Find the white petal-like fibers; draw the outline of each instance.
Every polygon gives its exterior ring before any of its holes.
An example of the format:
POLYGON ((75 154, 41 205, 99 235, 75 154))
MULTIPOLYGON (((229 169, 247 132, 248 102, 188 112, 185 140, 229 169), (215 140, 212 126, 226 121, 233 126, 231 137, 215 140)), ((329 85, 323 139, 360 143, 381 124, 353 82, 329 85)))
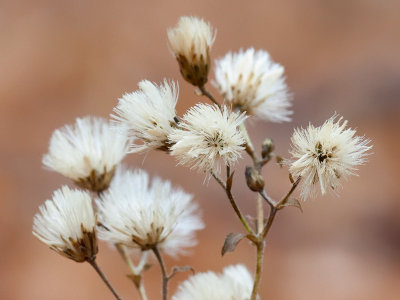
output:
POLYGON ((168 150, 168 135, 176 124, 176 113, 175 108, 178 98, 178 84, 174 82, 169 83, 164 79, 164 83, 159 86, 147 80, 144 80, 139 83, 139 90, 123 95, 118 104, 114 109, 115 114, 113 117, 127 127, 131 136, 141 140, 143 144, 136 144, 132 145, 132 151, 136 152, 151 149, 168 150))
POLYGON ((323 195, 328 190, 336 191, 341 185, 340 180, 350 175, 355 175, 356 167, 364 163, 367 153, 365 153, 373 147, 369 145, 370 141, 361 136, 355 136, 356 131, 350 128, 346 128, 348 121, 342 121, 342 116, 337 120, 336 114, 319 127, 315 127, 310 124, 307 129, 296 129, 291 139, 292 145, 291 153, 293 158, 286 163, 290 165, 290 171, 293 176, 302 176, 302 186, 301 195, 303 199, 316 196, 319 189, 323 195))
POLYGON ((234 266, 230 266, 225 268, 222 274, 217 274, 213 272, 199 273, 191 277, 180 285, 176 294, 172 298, 172 300, 246 300, 250 299, 253 284, 253 280, 247 269, 242 265, 238 265, 234 266))
POLYGON ((108 190, 103 193, 97 201, 99 222, 103 225, 99 228, 99 238, 114 243, 121 243, 129 247, 134 247, 149 250, 156 246, 161 250, 173 256, 180 253, 184 253, 185 248, 195 245, 194 232, 205 227, 198 213, 198 205, 192 201, 192 196, 177 188, 172 188, 170 181, 164 181, 156 177, 150 182, 149 175, 144 171, 138 169, 134 171, 126 170, 118 170, 115 177, 108 190))
POLYGON ((253 47, 244 51, 241 50, 237 53, 228 52, 223 58, 216 60, 215 79, 214 85, 221 93, 227 102, 231 104, 234 110, 239 109, 242 111, 246 111, 248 115, 253 115, 262 120, 276 122, 290 121, 291 109, 290 97, 284 75, 284 67, 279 64, 272 61, 268 52, 261 50, 254 51, 253 47))
POLYGON ((128 149, 128 143, 125 129, 113 127, 102 118, 89 117, 77 118, 74 126, 68 125, 54 131, 50 140, 49 152, 43 158, 43 164, 50 169, 59 173, 73 180, 78 184, 83 187, 98 191, 105 189, 111 180, 114 171, 117 164, 119 164, 126 154, 128 149))
POLYGON ((180 164, 186 165, 190 165, 194 168, 204 172, 211 171, 218 173, 220 170, 220 161, 227 165, 233 165, 241 155, 241 152, 244 148, 245 140, 238 126, 243 122, 246 117, 242 114, 230 112, 225 106, 221 110, 217 105, 201 104, 197 104, 186 113, 179 127, 173 130, 169 137, 173 145, 171 148, 171 155, 176 156, 180 164))
POLYGON ((96 224, 96 219, 91 202, 91 198, 88 192, 68 188, 66 185, 60 189, 55 191, 51 200, 46 200, 44 204, 39 207, 39 212, 34 217, 33 234, 41 241, 60 254, 81 263, 86 260, 93 259, 97 252, 97 243, 95 230, 96 224))

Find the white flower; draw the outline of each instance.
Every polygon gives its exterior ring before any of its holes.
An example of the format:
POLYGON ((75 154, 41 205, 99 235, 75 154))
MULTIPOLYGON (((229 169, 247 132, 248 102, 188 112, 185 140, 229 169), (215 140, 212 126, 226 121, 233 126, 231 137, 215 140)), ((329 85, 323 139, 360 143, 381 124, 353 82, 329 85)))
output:
POLYGON ((145 251, 157 247, 171 255, 184 252, 184 248, 192 246, 196 243, 194 239, 194 231, 199 230, 204 226, 198 214, 198 205, 192 202, 192 196, 177 188, 172 188, 170 181, 163 181, 159 178, 154 178, 150 184, 148 175, 145 171, 139 170, 132 171, 126 170, 118 170, 115 177, 108 190, 101 194, 101 198, 97 201, 99 222, 103 225, 99 228, 99 238, 114 243, 121 243, 129 247, 138 247, 145 251))
POLYGON ((171 155, 176 156, 180 164, 189 165, 201 171, 213 171, 218 173, 220 169, 220 165, 219 161, 221 160, 227 165, 233 165, 241 155, 241 152, 244 148, 245 140, 238 126, 243 122, 246 117, 242 114, 229 112, 225 106, 220 110, 217 105, 201 104, 197 104, 186 113, 179 127, 173 130, 169 137, 173 145, 171 148, 171 155))
POLYGON ((199 273, 191 277, 180 285, 176 294, 172 298, 172 300, 246 300, 250 299, 253 285, 253 280, 247 269, 242 264, 225 268, 222 274, 217 274, 213 272, 199 273))
POLYGON ((201 19, 194 17, 187 17, 185 16, 180 18, 176 27, 168 29, 167 33, 170 46, 179 64, 181 73, 185 80, 196 86, 202 86, 207 82, 209 69, 210 69, 210 57, 209 53, 214 42, 216 33, 213 30, 210 24, 201 19))
POLYGON ((165 79, 164 83, 159 86, 147 80, 144 80, 138 83, 140 90, 124 95, 119 100, 119 104, 113 109, 117 115, 113 117, 126 126, 132 136, 141 140, 144 144, 132 146, 134 151, 141 151, 151 149, 168 150, 168 135, 176 124, 176 113, 175 108, 178 98, 178 84, 172 81, 170 85, 165 79))
POLYGON ((96 224, 96 219, 91 202, 91 198, 88 192, 68 188, 67 186, 63 186, 62 188, 54 192, 52 200, 46 200, 44 204, 39 207, 39 212, 34 216, 33 235, 46 244, 53 250, 66 257, 78 262, 82 262, 88 260, 93 260, 98 251, 95 228, 96 224))
POLYGON ((289 109, 291 105, 287 86, 285 82, 284 71, 284 67, 279 64, 272 61, 268 52, 261 50, 255 51, 252 47, 243 52, 241 49, 238 53, 228 53, 222 58, 216 61, 215 80, 214 85, 220 92, 228 103, 232 105, 234 110, 246 111, 248 115, 253 115, 263 120, 276 122, 289 121, 292 113, 289 109))
POLYGON ((350 128, 346 129, 347 121, 342 122, 342 117, 336 120, 337 116, 335 115, 328 119, 321 127, 315 127, 310 124, 307 129, 296 129, 291 139, 292 143, 292 149, 290 152, 293 156, 292 160, 287 162, 290 166, 290 171, 293 176, 302 176, 302 188, 301 195, 304 199, 310 196, 314 197, 319 189, 323 195, 328 190, 332 189, 334 191, 341 186, 340 179, 345 178, 349 175, 355 175, 356 166, 365 163, 366 152, 373 147, 368 145, 370 141, 364 137, 359 136, 355 136, 356 131, 350 128))
POLYGON ((50 140, 49 152, 43 158, 43 164, 50 169, 59 173, 71 179, 79 186, 99 192, 107 188, 113 176, 116 166, 124 157, 128 149, 128 141, 123 129, 118 129, 112 126, 102 118, 88 117, 83 118, 78 118, 73 126, 67 125, 54 131, 50 140))

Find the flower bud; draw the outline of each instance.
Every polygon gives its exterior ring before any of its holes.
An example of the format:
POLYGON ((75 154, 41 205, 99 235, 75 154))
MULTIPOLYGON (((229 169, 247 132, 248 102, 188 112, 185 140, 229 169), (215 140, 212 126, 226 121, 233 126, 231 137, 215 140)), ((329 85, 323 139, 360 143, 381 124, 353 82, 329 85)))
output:
POLYGON ((251 191, 257 192, 261 191, 264 187, 264 180, 262 176, 258 170, 252 167, 247 166, 245 172, 246 182, 251 191))
POLYGON ((275 148, 275 146, 273 140, 269 138, 267 138, 263 141, 262 146, 262 150, 261 155, 262 153, 262 158, 264 158, 268 156, 275 148))
POLYGON ((215 39, 215 33, 209 23, 207 23, 203 20, 195 17, 181 17, 176 27, 168 29, 168 38, 170 46, 179 64, 180 71, 184 79, 195 86, 202 87, 208 80, 208 75, 210 67, 210 57, 209 53, 215 39))

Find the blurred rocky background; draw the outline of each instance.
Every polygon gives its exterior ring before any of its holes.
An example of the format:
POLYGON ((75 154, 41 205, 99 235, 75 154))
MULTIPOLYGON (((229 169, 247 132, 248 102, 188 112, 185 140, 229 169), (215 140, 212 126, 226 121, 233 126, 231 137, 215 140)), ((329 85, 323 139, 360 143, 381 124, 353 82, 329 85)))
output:
MULTIPOLYGON (((279 214, 268 238, 260 293, 263 299, 280 300, 353 300, 400 299, 400 194, 399 190, 400 144, 399 134, 400 102, 400 1, 356 0, 211 1, 50 1, 2 1, 0 8, 0 299, 113 299, 111 294, 88 264, 77 264, 58 255, 36 240, 31 233, 32 219, 39 205, 63 184, 72 184, 60 175, 43 170, 40 157, 47 152, 48 141, 54 129, 74 121, 77 116, 94 115, 108 117, 121 94, 137 89, 137 83, 144 78, 160 83, 163 77, 180 80, 180 97, 178 111, 181 116, 193 103, 206 100, 195 95, 192 87, 180 78, 178 67, 167 46, 166 27, 174 26, 181 15, 195 15, 210 21, 219 32, 211 54, 214 58, 223 56, 227 51, 250 47, 267 49, 276 61, 285 65, 288 83, 294 96, 293 122, 286 124, 254 123, 249 130, 257 147, 265 137, 273 137, 280 155, 288 156, 289 139, 294 127, 320 124, 335 112, 344 116, 359 133, 371 139, 374 147, 369 163, 361 167, 358 176, 345 183, 339 198, 332 195, 303 203, 304 214, 294 208, 289 208, 279 214)), ((203 184, 204 175, 176 165, 175 161, 163 153, 151 152, 146 155, 129 155, 125 162, 168 179, 194 194, 201 206, 207 227, 198 236, 200 243, 189 256, 177 259, 167 258, 167 265, 191 265, 198 271, 212 270, 220 271, 225 265, 242 262, 253 272, 255 250, 246 242, 242 242, 234 253, 221 258, 220 251, 225 235, 241 228, 222 190, 212 181, 203 184)), ((124 299, 139 299, 135 289, 126 276, 128 271, 115 250, 102 242, 97 260, 124 299)), ((270 194, 278 198, 289 189, 287 171, 271 164, 264 170, 270 194)), ((254 214, 255 208, 254 194, 246 190, 243 174, 247 158, 237 167, 234 191, 245 213, 254 214)), ((159 299, 160 273, 155 263, 146 274, 145 281, 150 299, 159 299)), ((171 294, 188 274, 180 274, 171 283, 171 294)))

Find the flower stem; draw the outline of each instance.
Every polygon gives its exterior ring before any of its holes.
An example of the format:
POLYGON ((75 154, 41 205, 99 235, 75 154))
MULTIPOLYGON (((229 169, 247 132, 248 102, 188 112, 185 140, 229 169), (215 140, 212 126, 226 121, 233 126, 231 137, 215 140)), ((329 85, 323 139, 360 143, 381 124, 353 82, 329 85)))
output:
POLYGON ((93 267, 104 282, 113 294, 117 300, 122 300, 122 298, 120 298, 110 283, 107 279, 105 275, 101 270, 97 264, 94 257, 93 259, 92 259, 88 260, 87 260, 89 264, 93 267))
POLYGON ((259 241, 256 245, 257 253, 256 268, 256 272, 253 287, 251 296, 250 300, 256 300, 258 291, 259 284, 261 279, 263 261, 264 251, 264 241, 259 241))
POLYGON ((133 281, 135 286, 137 289, 140 296, 141 300, 148 300, 143 283, 143 281, 141 277, 141 273, 146 262, 148 252, 142 252, 139 264, 137 267, 134 264, 129 254, 128 254, 125 246, 121 244, 115 244, 116 247, 128 266, 133 277, 131 277, 133 281))
POLYGON ((217 102, 210 92, 206 89, 204 85, 203 86, 199 86, 199 88, 202 94, 203 95, 210 99, 210 100, 220 108, 221 108, 220 104, 217 102))
POLYGON ((167 300, 168 288, 168 283, 169 277, 166 270, 164 261, 163 260, 162 256, 157 246, 156 246, 152 249, 160 265, 161 270, 162 274, 162 300, 167 300))
POLYGON ((254 232, 250 226, 245 219, 241 211, 237 205, 230 188, 227 184, 223 182, 221 178, 220 178, 213 172, 211 172, 212 175, 225 191, 227 195, 231 205, 233 208, 237 216, 246 230, 249 234, 254 235, 254 232))

